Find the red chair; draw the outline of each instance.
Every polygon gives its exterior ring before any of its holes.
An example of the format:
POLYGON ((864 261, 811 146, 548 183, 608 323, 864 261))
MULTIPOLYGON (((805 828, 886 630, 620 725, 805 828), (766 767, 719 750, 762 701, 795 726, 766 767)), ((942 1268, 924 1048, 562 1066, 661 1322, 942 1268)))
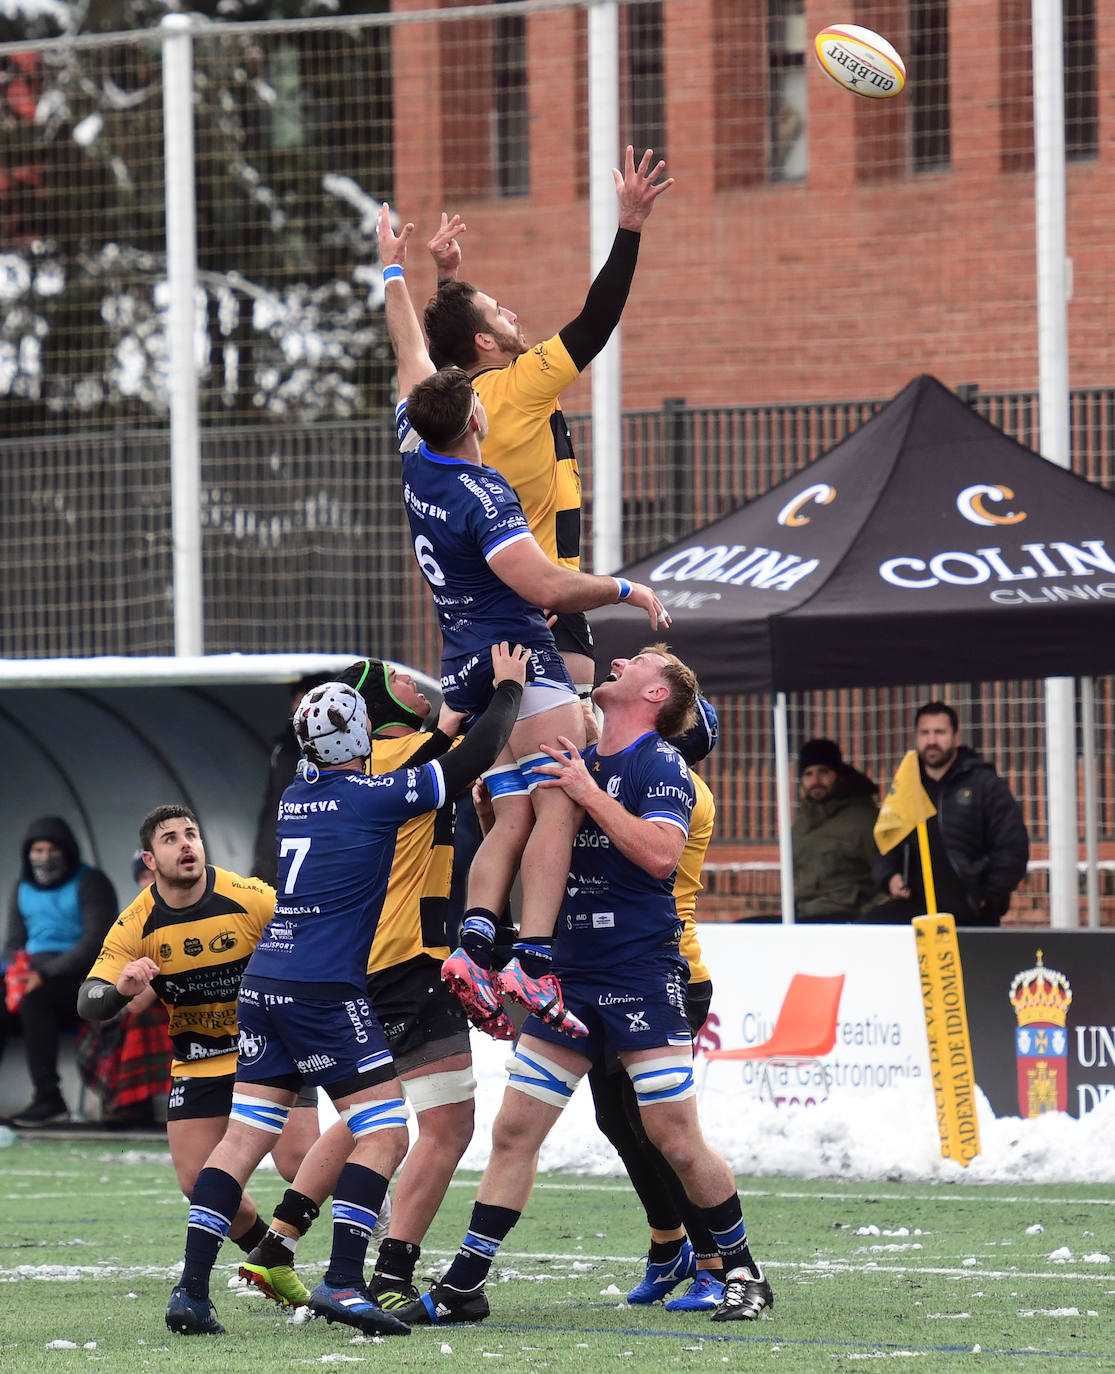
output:
MULTIPOLYGON (((707 1060, 763 1060, 758 1096, 762 1099, 765 1086, 773 1097, 770 1073, 773 1066, 815 1063, 823 1070, 821 1059, 830 1052, 835 1044, 839 1006, 846 975, 820 976, 797 973, 792 978, 778 1014, 772 1034, 765 1042, 747 1047, 703 1051, 707 1060)), ((706 1062, 705 1079, 709 1069, 706 1062)))

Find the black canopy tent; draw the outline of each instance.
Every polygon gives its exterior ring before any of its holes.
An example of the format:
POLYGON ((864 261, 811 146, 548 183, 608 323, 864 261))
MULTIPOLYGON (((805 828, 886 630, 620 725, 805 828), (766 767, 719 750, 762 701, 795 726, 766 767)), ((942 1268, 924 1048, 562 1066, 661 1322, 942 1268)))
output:
MULTIPOLYGON (((931 376, 922 375, 834 449, 755 500, 675 543, 620 570, 625 578, 651 584, 671 613, 670 645, 696 670, 706 691, 732 693, 1115 672, 1115 495, 1054 465, 1001 432, 931 376)), ((646 622, 627 608, 612 606, 591 613, 594 635, 610 656, 631 654, 646 638, 646 622)))
MULTIPOLYGON (((1041 457, 997 429, 931 376, 923 374, 835 448, 755 500, 673 544, 621 569, 623 577, 651 585, 671 613, 670 646, 694 668, 708 693, 775 692, 784 916, 791 909, 790 800, 783 692, 844 687, 1090 675, 1115 672, 1115 495, 1041 457)), ((604 674, 609 658, 634 653, 648 639, 645 619, 620 605, 590 614, 604 674)))

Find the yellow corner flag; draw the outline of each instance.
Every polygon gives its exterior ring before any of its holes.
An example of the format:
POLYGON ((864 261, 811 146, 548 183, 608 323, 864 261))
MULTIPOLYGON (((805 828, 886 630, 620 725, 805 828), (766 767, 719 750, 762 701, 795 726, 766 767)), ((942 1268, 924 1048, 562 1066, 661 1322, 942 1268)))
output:
POLYGON ((880 853, 887 854, 920 825, 936 814, 935 808, 921 782, 918 756, 916 750, 909 750, 902 760, 880 810, 874 828, 874 838, 880 853))

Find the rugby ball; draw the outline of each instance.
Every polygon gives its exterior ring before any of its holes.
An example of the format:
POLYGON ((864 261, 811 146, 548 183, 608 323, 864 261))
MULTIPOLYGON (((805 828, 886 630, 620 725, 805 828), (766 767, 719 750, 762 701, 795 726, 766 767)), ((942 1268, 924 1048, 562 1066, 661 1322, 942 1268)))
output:
POLYGON ((893 97, 905 87, 906 72, 902 58, 889 42, 873 31, 859 25, 829 25, 818 32, 814 40, 816 58, 823 71, 839 85, 855 94, 874 99, 893 97))

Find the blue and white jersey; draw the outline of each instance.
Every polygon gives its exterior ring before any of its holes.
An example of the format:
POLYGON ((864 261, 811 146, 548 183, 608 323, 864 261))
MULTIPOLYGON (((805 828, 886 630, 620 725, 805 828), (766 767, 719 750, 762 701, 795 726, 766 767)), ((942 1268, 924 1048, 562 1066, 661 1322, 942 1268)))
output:
POLYGON ((403 493, 417 563, 431 590, 443 638, 443 673, 451 673, 464 661, 505 640, 531 648, 554 648, 554 640, 541 612, 505 584, 489 567, 488 559, 519 540, 534 539, 518 499, 508 482, 495 470, 434 453, 423 443, 412 449, 413 439, 403 400, 395 413, 402 461, 403 493))
MULTIPOLYGON (((673 895, 673 873, 659 880, 623 855, 587 812, 574 839, 570 872, 555 933, 555 964, 558 971, 617 969, 624 962, 679 938, 680 927, 673 895)), ((629 812, 643 819, 676 826, 686 837, 697 794, 687 767, 679 753, 655 732, 648 732, 619 753, 599 756, 595 744, 584 753, 585 764, 594 781, 629 812)))
POLYGON ((262 987, 271 982, 300 984, 299 995, 328 998, 366 992, 366 969, 391 870, 398 828, 408 819, 439 808, 447 801, 441 766, 435 761, 374 776, 352 771, 322 771, 312 783, 300 773, 282 795, 277 823, 278 873, 275 913, 263 932, 244 973, 262 987))

